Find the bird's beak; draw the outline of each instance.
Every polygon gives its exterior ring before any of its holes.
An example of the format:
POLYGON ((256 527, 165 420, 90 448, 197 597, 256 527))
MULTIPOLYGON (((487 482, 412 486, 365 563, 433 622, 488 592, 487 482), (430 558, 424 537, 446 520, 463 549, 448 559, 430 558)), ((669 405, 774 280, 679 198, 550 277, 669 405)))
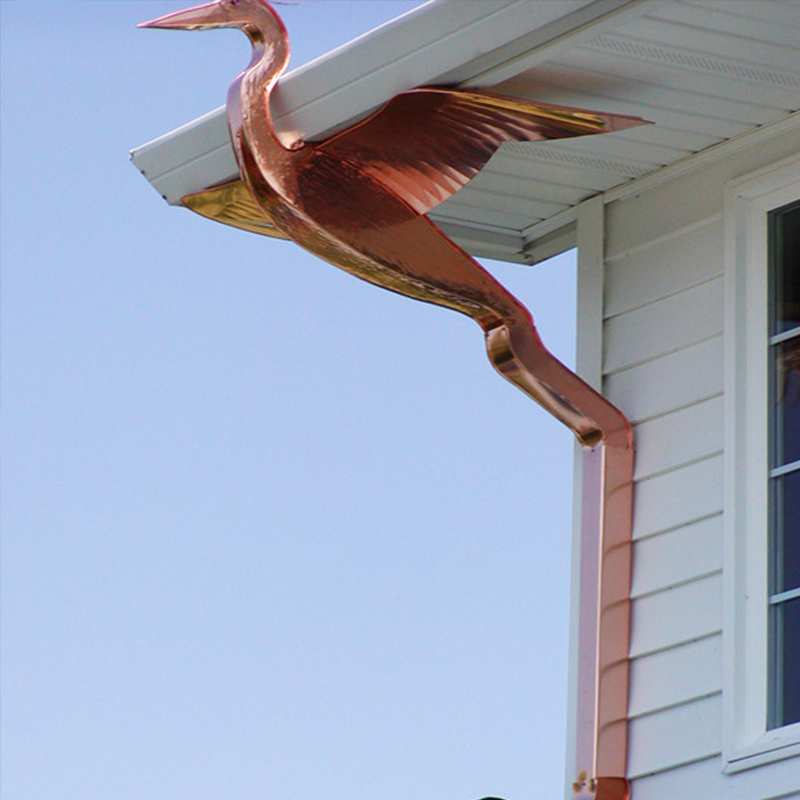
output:
POLYGON ((231 24, 222 6, 217 2, 212 2, 200 6, 176 12, 145 22, 138 24, 138 28, 154 28, 184 30, 202 30, 214 28, 226 27, 231 24))

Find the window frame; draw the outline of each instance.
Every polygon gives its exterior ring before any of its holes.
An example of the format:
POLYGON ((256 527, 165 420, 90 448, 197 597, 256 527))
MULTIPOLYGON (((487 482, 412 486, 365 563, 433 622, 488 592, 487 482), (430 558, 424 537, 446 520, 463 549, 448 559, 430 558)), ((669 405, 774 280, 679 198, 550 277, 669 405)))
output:
POLYGON ((725 671, 723 683, 723 756, 725 772, 734 772, 800 754, 800 723, 768 729, 770 524, 769 479, 770 469, 769 332, 769 212, 800 200, 800 156, 794 156, 726 185, 724 212, 726 305, 725 312, 725 581, 725 671))
MULTIPOLYGON (((785 239, 782 221, 790 214, 800 221, 800 197, 798 199, 769 213, 770 307, 769 352, 770 376, 770 469, 769 474, 771 506, 770 525, 770 615, 769 619, 770 645, 768 726, 772 729, 800 722, 795 704, 792 711, 794 719, 784 723, 778 721, 786 712, 783 696, 789 684, 781 674, 786 663, 787 653, 779 653, 786 632, 781 632, 779 620, 792 609, 795 614, 800 606, 800 575, 786 585, 785 569, 788 565, 784 551, 791 537, 797 536, 800 532, 791 522, 785 527, 787 510, 781 498, 792 496, 789 481, 795 484, 795 492, 800 474, 800 450, 791 453, 792 443, 791 436, 796 420, 792 421, 800 407, 791 412, 779 407, 779 362, 784 346, 791 346, 793 352, 800 342, 800 320, 793 320, 789 326, 778 323, 779 286, 786 288, 792 281, 788 280, 789 257, 778 242, 785 239)), ((784 377, 788 385, 788 375, 784 377)))

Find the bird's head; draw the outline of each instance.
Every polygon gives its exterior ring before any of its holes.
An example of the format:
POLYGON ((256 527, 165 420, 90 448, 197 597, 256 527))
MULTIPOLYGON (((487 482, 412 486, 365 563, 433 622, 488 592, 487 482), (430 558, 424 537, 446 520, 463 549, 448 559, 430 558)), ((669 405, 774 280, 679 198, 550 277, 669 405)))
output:
POLYGON ((268 3, 263 0, 216 0, 209 3, 169 14, 137 25, 142 28, 156 28, 176 30, 205 30, 219 28, 235 28, 243 30, 253 41, 269 41, 286 37, 286 31, 280 18, 268 3))

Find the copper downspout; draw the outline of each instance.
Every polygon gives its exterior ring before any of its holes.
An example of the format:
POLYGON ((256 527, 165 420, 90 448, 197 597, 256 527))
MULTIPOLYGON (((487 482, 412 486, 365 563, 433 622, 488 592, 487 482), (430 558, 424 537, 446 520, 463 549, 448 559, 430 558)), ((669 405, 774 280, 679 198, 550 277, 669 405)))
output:
POLYGON ((575 800, 626 800, 629 796, 629 786, 626 778, 628 731, 630 596, 633 451, 626 442, 614 443, 610 437, 602 448, 583 454, 583 507, 580 622, 579 643, 577 730, 575 800))
POLYGON ((584 446, 582 560, 579 647, 577 762, 580 767, 573 787, 577 799, 627 800, 630 788, 626 779, 630 617, 630 594, 633 480, 633 434, 629 422, 621 412, 551 355, 540 342, 535 354, 515 354, 502 327, 488 335, 490 358, 499 372, 539 402, 542 383, 566 403, 577 416, 547 408, 570 427, 584 446), (596 558, 584 558, 595 550, 596 558), (528 369, 520 369, 521 361, 528 369))

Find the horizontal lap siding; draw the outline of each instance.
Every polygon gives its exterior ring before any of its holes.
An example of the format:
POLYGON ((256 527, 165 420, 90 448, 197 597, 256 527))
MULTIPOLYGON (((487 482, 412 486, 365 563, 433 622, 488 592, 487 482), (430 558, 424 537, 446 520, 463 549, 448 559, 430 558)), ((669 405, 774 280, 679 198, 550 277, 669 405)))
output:
POLYGON ((666 650, 639 657, 632 664, 632 682, 629 708, 632 719, 663 709, 684 704, 689 700, 699 699, 717 694, 721 691, 722 649, 722 636, 719 633, 666 650))
POLYGON ((721 215, 715 214, 672 231, 665 231, 649 244, 635 246, 607 262, 604 308, 604 385, 606 393, 634 422, 637 449, 635 486, 631 648, 629 773, 633 778, 679 767, 719 753, 721 741, 721 706, 723 437, 722 418, 723 300, 721 215))
POLYGON ((698 520, 721 513, 723 500, 723 458, 718 455, 636 483, 634 506, 634 539, 642 538, 690 524, 698 520))
POLYGON ((635 434, 637 445, 637 456, 635 464, 635 478, 639 480, 698 460, 720 451, 723 434, 723 395, 718 395, 689 406, 635 425, 635 434), (691 437, 684 435, 687 430, 694 432, 691 437))
POLYGON ((721 276, 700 285, 625 313, 608 320, 605 325, 606 348, 604 370, 607 375, 618 372, 720 335, 722 331, 723 289, 721 276))
POLYGON ((621 408, 634 423, 660 416, 721 394, 723 379, 721 367, 723 348, 722 335, 606 377, 604 384, 606 395, 621 408))
POLYGON ((607 260, 605 280, 605 300, 604 307, 606 317, 614 317, 652 302, 670 296, 721 275, 723 271, 722 254, 717 248, 722 239, 722 219, 720 215, 691 226, 680 235, 670 235, 611 260, 607 260), (698 260, 698 253, 706 254, 698 260))
MULTIPOLYGON (((631 739, 629 757, 629 773, 634 776, 646 774, 699 760, 719 753, 719 744, 721 737, 721 695, 715 695, 691 703, 666 709, 660 713, 633 719, 630 724, 631 739), (680 735, 675 735, 675 731, 680 731, 680 735)), ((634 793, 633 799, 638 800, 634 793)), ((698 797, 693 794, 688 797, 698 797)))
POLYGON ((656 535, 634 540, 633 551, 633 570, 632 593, 633 597, 640 597, 688 582, 699 577, 704 577, 718 570, 722 562, 722 514, 717 514, 708 518, 656 535))
POLYGON ((720 632, 722 627, 722 587, 721 574, 717 573, 682 585, 634 599, 632 613, 630 655, 635 658, 694 641, 720 632))
MULTIPOLYGON (((741 800, 773 798, 771 776, 788 774, 780 764, 748 771, 749 777, 724 776, 719 755, 722 743, 723 509, 723 310, 723 195, 725 182, 787 155, 797 144, 785 135, 764 146, 749 148, 639 194, 606 206, 603 353, 603 392, 632 420, 636 438, 632 595, 629 775, 634 778, 632 800, 672 800, 676 797, 729 797, 741 800)), ((793 789, 800 789, 800 770, 793 758, 796 783, 793 789)))
POLYGON ((796 758, 769 765, 769 779, 765 778, 763 769, 754 769, 732 775, 724 775, 722 760, 718 755, 705 759, 701 759, 677 769, 653 774, 635 781, 631 800, 674 800, 678 798, 710 800, 749 800, 754 797, 760 800, 800 800, 800 786, 796 758))

